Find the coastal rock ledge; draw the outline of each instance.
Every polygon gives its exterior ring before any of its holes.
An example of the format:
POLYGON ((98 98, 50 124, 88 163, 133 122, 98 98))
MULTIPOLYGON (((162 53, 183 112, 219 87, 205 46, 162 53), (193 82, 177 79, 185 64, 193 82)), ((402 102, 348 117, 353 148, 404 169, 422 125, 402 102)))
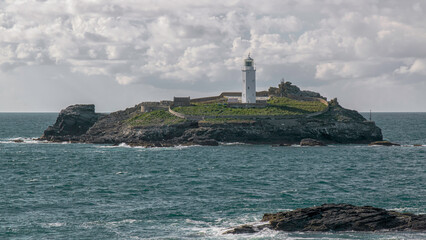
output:
POLYGON ((369 206, 356 206, 348 204, 324 204, 320 206, 300 209, 287 212, 281 212, 270 214, 264 214, 260 224, 238 226, 223 233, 225 234, 231 234, 254 233, 266 229, 278 230, 291 232, 296 231, 374 231, 382 230, 397 231, 426 231, 426 215, 417 215, 409 213, 402 213, 369 206))

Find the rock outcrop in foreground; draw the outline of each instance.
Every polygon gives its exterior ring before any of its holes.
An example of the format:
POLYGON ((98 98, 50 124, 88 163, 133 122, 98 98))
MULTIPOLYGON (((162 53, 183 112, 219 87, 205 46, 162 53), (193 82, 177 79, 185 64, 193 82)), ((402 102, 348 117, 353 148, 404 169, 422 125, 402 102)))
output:
POLYGON ((326 204, 316 207, 305 208, 287 212, 280 212, 272 214, 264 214, 262 221, 266 224, 248 225, 244 225, 237 227, 225 232, 224 234, 254 233, 266 228, 270 229, 290 232, 293 231, 376 231, 380 230, 401 231, 409 230, 422 231, 426 231, 426 215, 416 215, 409 213, 402 213, 369 206, 356 206, 348 204, 326 204))
POLYGON ((331 100, 326 111, 314 116, 304 116, 288 118, 258 118, 247 120, 233 120, 228 122, 203 121, 196 121, 178 118, 165 111, 157 116, 163 119, 146 118, 148 113, 141 113, 139 105, 103 116, 95 113, 93 105, 73 105, 61 111, 55 124, 47 129, 41 139, 52 141, 69 141, 91 143, 116 144, 125 143, 130 145, 151 146, 200 145, 216 145, 220 142, 236 142, 256 144, 273 144, 278 145, 299 144, 301 140, 309 138, 324 144, 333 143, 368 143, 383 140, 381 131, 374 122, 368 121, 356 111, 346 109, 340 106, 336 100, 331 100), (137 119, 146 119, 142 121, 137 119))

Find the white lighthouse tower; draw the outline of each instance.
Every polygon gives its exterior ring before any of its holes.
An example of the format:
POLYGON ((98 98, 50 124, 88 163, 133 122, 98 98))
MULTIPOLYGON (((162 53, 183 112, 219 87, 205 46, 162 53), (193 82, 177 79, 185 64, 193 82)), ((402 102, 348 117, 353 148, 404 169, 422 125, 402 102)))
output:
POLYGON ((243 92, 242 90, 242 103, 256 103, 256 89, 255 74, 256 70, 254 67, 254 62, 252 58, 251 59, 250 54, 249 54, 247 59, 244 59, 244 65, 242 68, 243 92))

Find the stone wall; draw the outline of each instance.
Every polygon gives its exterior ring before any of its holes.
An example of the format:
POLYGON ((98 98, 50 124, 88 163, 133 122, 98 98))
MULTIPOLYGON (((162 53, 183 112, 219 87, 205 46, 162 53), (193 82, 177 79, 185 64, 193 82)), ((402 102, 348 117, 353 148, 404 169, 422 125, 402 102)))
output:
POLYGON ((149 112, 157 110, 166 110, 168 109, 170 105, 166 103, 171 102, 169 101, 163 101, 161 102, 145 102, 141 103, 141 112, 149 112))
POLYGON ((222 96, 210 96, 212 97, 207 97, 199 98, 191 99, 190 102, 193 103, 206 102, 211 101, 218 100, 222 98, 222 96))

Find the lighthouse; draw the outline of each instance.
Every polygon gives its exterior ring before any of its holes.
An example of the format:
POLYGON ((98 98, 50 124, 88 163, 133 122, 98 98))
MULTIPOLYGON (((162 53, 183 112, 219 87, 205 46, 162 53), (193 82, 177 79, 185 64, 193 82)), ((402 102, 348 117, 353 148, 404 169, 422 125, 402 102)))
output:
POLYGON ((241 102, 244 103, 256 103, 256 89, 255 74, 256 70, 254 67, 254 62, 252 58, 251 58, 249 53, 248 58, 244 59, 244 64, 242 68, 242 75, 243 85, 242 98, 241 102))

